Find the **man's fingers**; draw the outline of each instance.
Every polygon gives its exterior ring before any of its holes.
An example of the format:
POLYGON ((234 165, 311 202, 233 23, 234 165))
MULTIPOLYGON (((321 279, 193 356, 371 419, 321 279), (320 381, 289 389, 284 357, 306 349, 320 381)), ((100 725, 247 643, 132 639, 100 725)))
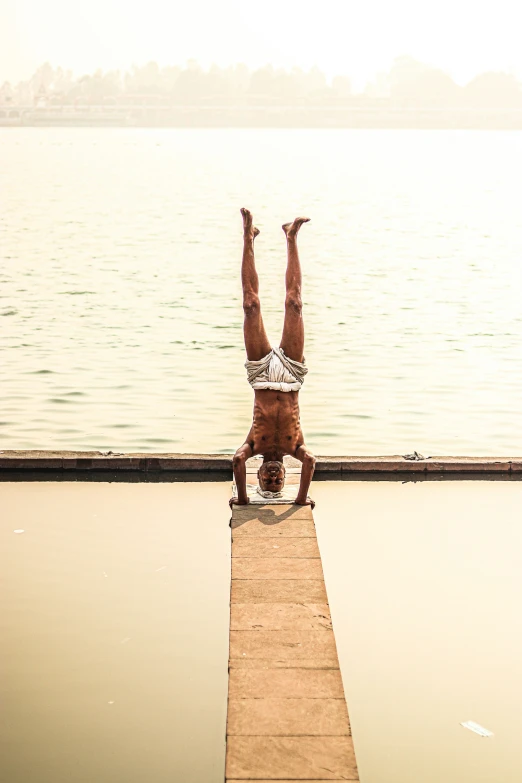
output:
POLYGON ((248 497, 245 502, 240 502, 238 498, 234 497, 229 500, 229 505, 231 508, 233 504, 241 505, 245 505, 249 504, 250 500, 248 497))
POLYGON ((295 502, 296 504, 306 506, 306 505, 310 505, 312 509, 312 511, 315 506, 315 501, 313 501, 310 497, 306 497, 308 498, 303 502, 299 502, 297 499, 295 502))

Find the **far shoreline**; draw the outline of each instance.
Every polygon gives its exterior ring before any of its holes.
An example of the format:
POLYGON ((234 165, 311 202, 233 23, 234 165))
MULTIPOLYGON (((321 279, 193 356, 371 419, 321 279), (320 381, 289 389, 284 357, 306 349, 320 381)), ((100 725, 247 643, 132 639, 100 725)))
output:
POLYGON ((283 129, 438 130, 522 130, 522 109, 456 109, 410 108, 375 108, 254 106, 250 107, 218 106, 176 106, 166 107, 144 106, 72 106, 36 107, 7 105, 0 107, 0 127, 33 127, 144 128, 243 129, 283 129))

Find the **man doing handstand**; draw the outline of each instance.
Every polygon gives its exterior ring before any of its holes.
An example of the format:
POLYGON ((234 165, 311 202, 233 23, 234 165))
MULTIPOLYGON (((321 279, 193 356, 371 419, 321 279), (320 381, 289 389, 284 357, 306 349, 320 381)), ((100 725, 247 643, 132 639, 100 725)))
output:
POLYGON ((244 444, 237 451, 233 460, 233 469, 238 496, 230 500, 231 504, 243 505, 248 503, 246 480, 246 462, 249 457, 259 454, 263 455, 263 462, 258 472, 259 488, 267 497, 282 490, 285 480, 284 455, 291 455, 303 462, 299 488, 295 501, 299 505, 315 504, 307 495, 317 460, 305 445, 300 422, 298 395, 308 369, 304 362, 304 330, 302 314, 301 287, 302 278, 297 245, 297 235, 303 223, 308 222, 309 218, 298 218, 282 227, 286 236, 288 257, 286 275, 285 315, 283 332, 279 348, 272 348, 266 334, 260 309, 259 284, 254 255, 254 240, 259 233, 248 210, 242 208, 244 240, 241 275, 243 291, 244 335, 247 358, 246 366, 248 379, 255 393, 253 422, 244 444))

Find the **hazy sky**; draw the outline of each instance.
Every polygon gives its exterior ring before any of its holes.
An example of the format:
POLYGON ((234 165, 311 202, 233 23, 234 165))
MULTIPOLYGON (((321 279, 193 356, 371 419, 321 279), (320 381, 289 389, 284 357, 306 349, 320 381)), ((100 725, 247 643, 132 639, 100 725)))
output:
POLYGON ((357 87, 380 70, 387 70, 395 55, 407 54, 444 69, 462 83, 483 70, 507 70, 522 76, 522 47, 520 43, 521 10, 517 0, 439 0, 430 3, 420 0, 331 0, 311 3, 306 0, 266 0, 256 3, 243 0, 60 0, 0 0, 0 79, 15 81, 29 77, 38 65, 47 60, 53 64, 73 69, 76 75, 101 69, 124 68, 156 59, 159 64, 183 64, 192 57, 204 65, 243 62, 253 67, 270 62, 277 66, 306 68, 317 65, 329 75, 346 73, 352 76, 357 87))

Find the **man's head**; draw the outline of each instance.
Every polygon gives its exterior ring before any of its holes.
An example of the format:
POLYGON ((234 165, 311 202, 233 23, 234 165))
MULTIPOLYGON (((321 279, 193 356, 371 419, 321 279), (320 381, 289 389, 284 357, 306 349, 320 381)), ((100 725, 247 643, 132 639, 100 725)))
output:
POLYGON ((263 463, 258 472, 259 486, 263 491, 278 492, 282 490, 285 482, 285 469, 283 463, 275 460, 273 461, 267 461, 263 463))

